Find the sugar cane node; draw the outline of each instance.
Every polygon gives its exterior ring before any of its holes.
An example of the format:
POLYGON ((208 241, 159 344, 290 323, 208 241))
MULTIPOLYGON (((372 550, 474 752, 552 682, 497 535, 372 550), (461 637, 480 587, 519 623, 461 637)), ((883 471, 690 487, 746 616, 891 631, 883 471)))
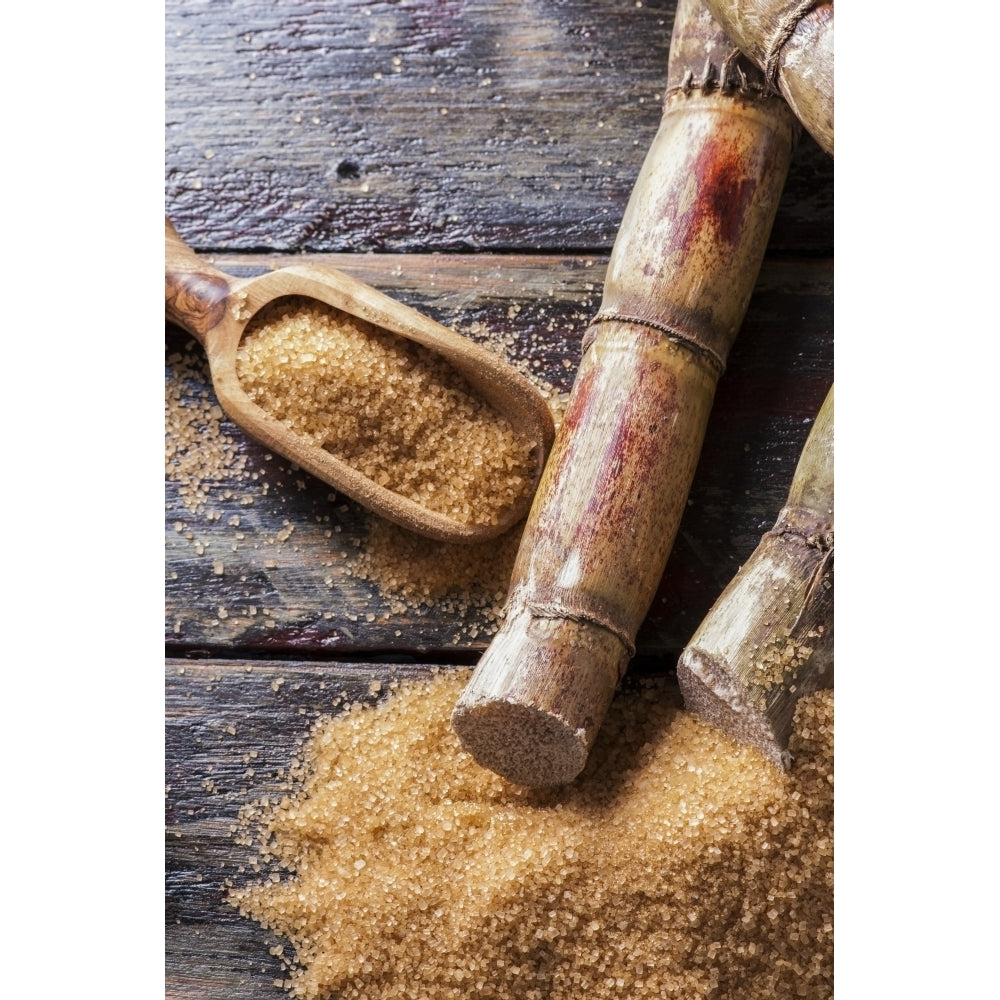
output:
POLYGON ((800 0, 800 2, 791 4, 788 8, 777 12, 777 22, 774 26, 769 38, 763 39, 761 66, 766 79, 776 92, 780 89, 779 79, 781 54, 784 47, 794 34, 803 18, 818 5, 818 0, 800 0))
POLYGON ((699 75, 696 79, 691 65, 686 68, 679 82, 668 83, 665 100, 669 99, 676 91, 687 95, 690 91, 718 89, 723 92, 735 92, 749 96, 777 93, 776 89, 770 88, 753 63, 746 58, 738 48, 731 47, 721 59, 711 52, 706 58, 699 75))
POLYGON ((734 43, 762 72, 769 90, 782 95, 805 128, 825 151, 834 155, 834 30, 833 2, 818 0, 706 0, 707 6, 734 43))
POLYGON ((541 619, 562 619, 595 625, 604 628, 618 638, 627 651, 630 658, 635 655, 634 637, 629 634, 625 626, 619 624, 615 620, 592 605, 588 607, 574 608, 563 599, 549 603, 534 601, 529 602, 526 607, 533 617, 541 619))
POLYGON ((716 387, 754 287, 800 127, 784 100, 768 92, 760 70, 739 54, 700 0, 680 0, 671 45, 663 115, 625 211, 606 272, 601 305, 584 338, 585 348, 563 419, 532 504, 513 571, 503 623, 456 704, 451 723, 465 750, 480 764, 517 783, 534 786, 564 785, 579 775, 634 648, 635 637, 653 599, 677 533, 697 464, 716 387))
POLYGON ((687 335, 666 325, 647 318, 623 315, 612 310, 603 310, 592 320, 582 343, 582 354, 585 354, 602 330, 601 324, 611 321, 645 327, 658 332, 672 343, 684 346, 695 355, 705 360, 717 370, 719 377, 725 371, 725 358, 720 356, 710 345, 701 343, 695 335, 687 335))

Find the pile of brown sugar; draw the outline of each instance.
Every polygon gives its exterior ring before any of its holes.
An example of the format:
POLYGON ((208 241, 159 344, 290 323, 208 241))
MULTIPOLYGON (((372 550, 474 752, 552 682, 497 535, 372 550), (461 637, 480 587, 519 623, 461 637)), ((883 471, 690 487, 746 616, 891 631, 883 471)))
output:
POLYGON ((293 431, 325 449, 378 484, 461 523, 492 524, 533 487, 535 463, 533 443, 481 398, 447 362, 430 350, 314 300, 292 297, 272 303, 249 323, 237 353, 237 373, 244 390, 254 402, 293 431))
POLYGON ((289 970, 281 984, 297 997, 562 1000, 614 997, 749 1000, 782 997, 828 998, 833 996, 833 692, 822 692, 800 701, 793 740, 794 768, 786 774, 681 709, 675 684, 649 680, 616 698, 584 774, 569 788, 546 791, 521 789, 478 767, 461 750, 447 720, 468 675, 455 669, 426 682, 407 682, 373 708, 356 707, 317 724, 283 798, 246 807, 240 837, 261 847, 249 865, 265 879, 232 891, 231 903, 287 941, 272 948, 289 970))

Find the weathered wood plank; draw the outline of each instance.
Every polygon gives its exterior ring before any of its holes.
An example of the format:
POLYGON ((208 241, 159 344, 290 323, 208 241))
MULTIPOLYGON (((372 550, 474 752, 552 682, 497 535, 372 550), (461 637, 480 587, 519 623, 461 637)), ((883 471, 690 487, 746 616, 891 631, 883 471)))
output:
MULTIPOLYGON (((329 4, 311 2, 167 0, 166 9, 166 206, 182 234, 199 250, 347 251, 502 250, 608 253, 629 195, 658 123, 674 9, 674 0, 571 0, 559 4, 424 0, 401 4, 367 0, 329 4)), ((798 148, 772 237, 773 253, 832 254, 832 160, 806 135, 798 148)))
MULTIPOLYGON (((492 629, 489 610, 442 600, 425 607, 400 608, 352 570, 353 559, 367 544, 366 514, 357 506, 266 451, 223 419, 219 427, 233 440, 234 464, 244 461, 253 481, 223 470, 212 480, 204 509, 193 512, 175 476, 166 482, 166 642, 172 654, 294 652, 295 656, 424 655, 472 660, 485 647, 492 629)), ((832 378, 832 265, 821 262, 771 262, 766 265, 719 391, 688 509, 660 591, 639 637, 640 655, 674 659, 703 614, 773 520, 783 502, 801 446, 832 378)), ((482 339, 502 338, 513 358, 562 393, 569 391, 579 358, 580 338, 599 301, 604 271, 603 259, 505 256, 337 255, 307 258, 340 267, 454 327, 482 339)), ((216 263, 232 273, 251 274, 284 262, 283 257, 216 257, 216 263)), ((186 347, 199 357, 195 344, 168 326, 167 358, 186 347)), ((193 397, 210 393, 205 371, 191 378, 193 397)))

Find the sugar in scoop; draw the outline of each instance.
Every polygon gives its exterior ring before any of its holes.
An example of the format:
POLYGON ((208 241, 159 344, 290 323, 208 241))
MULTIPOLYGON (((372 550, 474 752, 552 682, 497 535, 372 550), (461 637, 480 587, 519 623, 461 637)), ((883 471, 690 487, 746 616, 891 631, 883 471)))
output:
POLYGON ((523 503, 533 487, 535 468, 534 442, 473 390, 462 375, 433 351, 315 300, 290 298, 276 301, 257 314, 248 325, 236 354, 236 370, 241 385, 251 400, 299 436, 326 450, 378 485, 463 524, 495 526, 507 510, 523 503))

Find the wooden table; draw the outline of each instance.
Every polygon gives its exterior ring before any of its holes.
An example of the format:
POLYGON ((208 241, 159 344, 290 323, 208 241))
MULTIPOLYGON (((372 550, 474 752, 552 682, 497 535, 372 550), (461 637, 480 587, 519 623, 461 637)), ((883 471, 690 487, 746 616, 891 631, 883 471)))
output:
MULTIPOLYGON (((242 277, 301 260, 333 264, 470 336, 504 337, 512 357, 563 395, 571 388, 585 326, 598 307, 606 262, 633 183, 658 124, 674 2, 575 0, 557 4, 413 0, 409 3, 248 0, 238 5, 171 0, 166 3, 166 209, 183 238, 221 268, 242 277)), ((486 610, 443 602, 404 610, 350 570, 368 532, 365 512, 248 439, 223 418, 217 428, 233 444, 228 470, 208 482, 208 498, 196 503, 173 475, 166 478, 166 994, 171 997, 270 998, 281 972, 266 935, 223 902, 224 883, 247 853, 231 841, 230 828, 246 796, 275 782, 315 717, 331 710, 333 693, 366 696, 372 679, 426 673, 434 665, 475 664, 494 627, 486 610)), ((688 509, 656 599, 639 635, 634 671, 669 672, 695 626, 778 513, 809 426, 833 378, 833 165, 811 139, 800 140, 754 298, 720 387, 688 509)), ((197 357, 197 346, 168 323, 165 336, 169 378, 178 375, 177 356, 197 357)), ((211 399, 206 375, 189 372, 185 400, 211 399)))

